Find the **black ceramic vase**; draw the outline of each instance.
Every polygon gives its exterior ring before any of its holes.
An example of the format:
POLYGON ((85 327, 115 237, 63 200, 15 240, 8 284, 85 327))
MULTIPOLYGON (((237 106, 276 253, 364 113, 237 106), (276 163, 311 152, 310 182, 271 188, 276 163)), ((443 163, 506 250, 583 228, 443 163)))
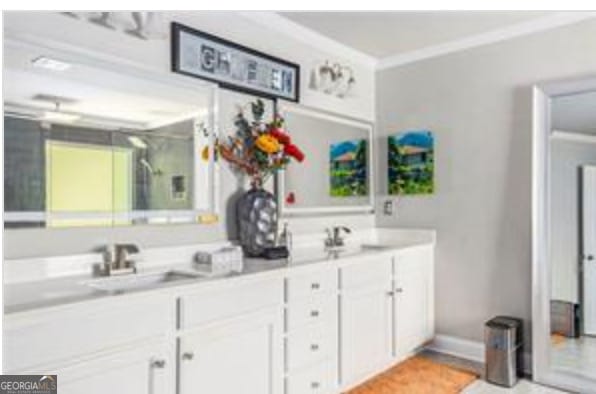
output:
POLYGON ((275 236, 277 232, 278 220, 277 203, 274 195, 258 186, 254 186, 237 200, 237 215, 239 235, 239 240, 244 252, 247 257, 262 257, 265 250, 275 246, 275 236))

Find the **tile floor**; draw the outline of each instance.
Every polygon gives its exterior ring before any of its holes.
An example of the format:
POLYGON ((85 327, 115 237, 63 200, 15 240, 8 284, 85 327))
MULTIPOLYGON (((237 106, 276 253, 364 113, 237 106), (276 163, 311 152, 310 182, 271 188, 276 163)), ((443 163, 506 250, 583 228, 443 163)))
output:
MULTIPOLYGON (((567 392, 550 388, 534 383, 529 380, 525 379, 520 380, 518 384, 512 388, 505 388, 488 383, 482 379, 479 379, 463 390, 462 394, 566 394, 567 392)), ((444 363, 448 365, 473 371, 482 376, 484 369, 483 364, 431 351, 423 351, 422 354, 438 362, 444 363)))
POLYGON ((551 349, 552 353, 552 362, 556 368, 564 371, 569 370, 583 373, 588 376, 596 377, 596 337, 591 337, 586 336, 576 339, 567 338, 560 342, 553 343, 551 349))
POLYGON ((519 381, 517 385, 512 388, 504 388, 490 384, 482 380, 477 380, 465 389, 462 393, 465 394, 562 394, 566 392, 550 388, 536 384, 528 380, 524 379, 519 381))

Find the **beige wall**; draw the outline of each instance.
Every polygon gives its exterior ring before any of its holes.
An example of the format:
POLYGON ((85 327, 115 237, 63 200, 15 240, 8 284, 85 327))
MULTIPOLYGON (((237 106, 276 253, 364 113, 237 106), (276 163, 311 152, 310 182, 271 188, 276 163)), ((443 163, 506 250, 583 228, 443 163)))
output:
POLYGON ((376 85, 377 103, 377 132, 379 136, 379 191, 386 194, 386 134, 412 128, 433 130, 436 134, 436 194, 428 197, 404 197, 397 203, 397 217, 385 217, 378 213, 377 224, 384 226, 424 227, 436 228, 438 232, 436 281, 437 333, 481 341, 484 321, 498 314, 511 314, 529 320, 531 315, 531 232, 530 223, 531 199, 531 85, 542 81, 596 74, 596 21, 587 21, 573 25, 418 62, 378 72, 376 85))

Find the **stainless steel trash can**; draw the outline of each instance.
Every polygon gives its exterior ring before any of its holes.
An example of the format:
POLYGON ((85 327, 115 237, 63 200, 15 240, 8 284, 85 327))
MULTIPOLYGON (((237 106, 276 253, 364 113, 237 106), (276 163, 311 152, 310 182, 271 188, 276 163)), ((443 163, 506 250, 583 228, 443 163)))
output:
POLYGON ((485 333, 486 379, 488 382, 507 387, 511 387, 517 383, 519 374, 522 364, 522 323, 521 319, 503 316, 498 316, 488 321, 485 325, 485 333))

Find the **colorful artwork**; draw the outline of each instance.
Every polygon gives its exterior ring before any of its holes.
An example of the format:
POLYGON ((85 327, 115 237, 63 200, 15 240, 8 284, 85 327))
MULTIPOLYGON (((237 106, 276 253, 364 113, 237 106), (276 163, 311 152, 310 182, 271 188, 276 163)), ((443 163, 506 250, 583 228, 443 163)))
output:
POLYGON ((330 195, 333 197, 342 197, 365 196, 368 194, 367 177, 367 140, 364 139, 344 141, 330 145, 330 195))
POLYGON ((432 194, 434 191, 434 138, 432 132, 425 130, 417 130, 400 133, 388 137, 388 186, 389 194, 413 195, 418 194, 432 194))

